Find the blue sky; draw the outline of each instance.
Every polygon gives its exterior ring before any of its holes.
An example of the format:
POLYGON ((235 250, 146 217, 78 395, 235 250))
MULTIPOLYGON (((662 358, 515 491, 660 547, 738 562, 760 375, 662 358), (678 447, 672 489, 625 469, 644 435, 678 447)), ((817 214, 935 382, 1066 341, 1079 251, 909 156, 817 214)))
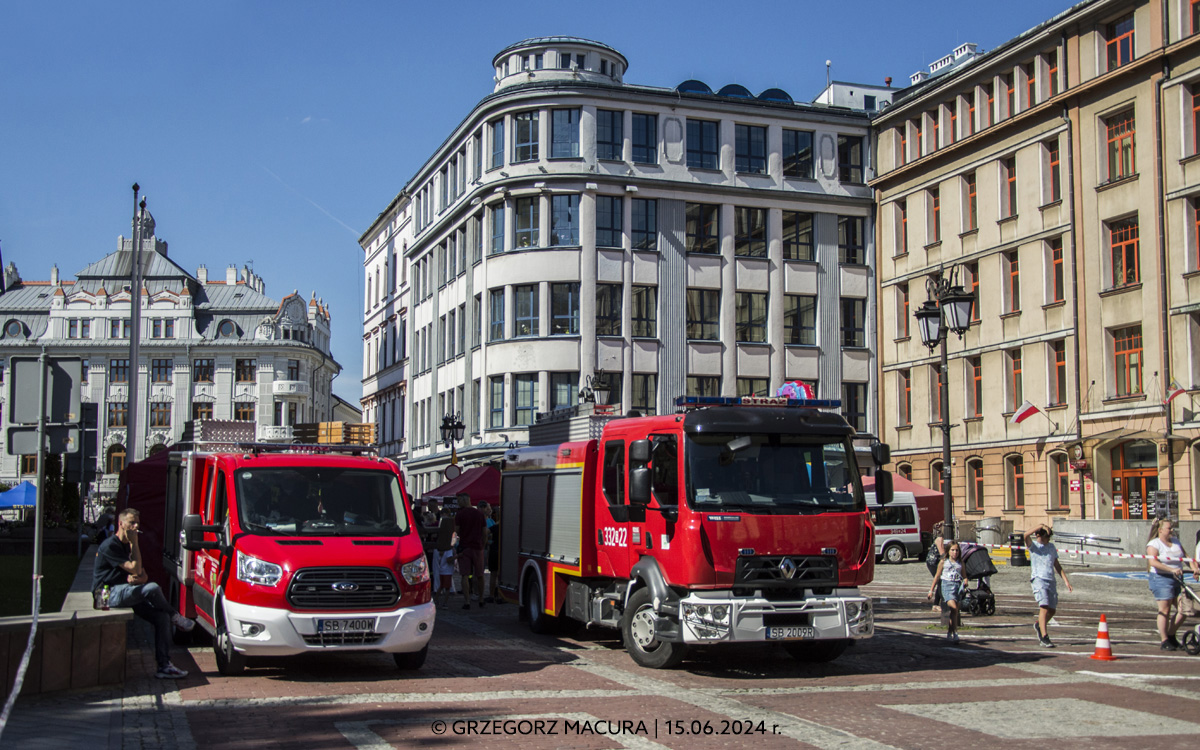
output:
POLYGON ((1014 0, 999 6, 966 0, 911 2, 610 2, 225 2, 178 3, 44 2, 6 3, 0 30, 0 245, 5 263, 16 262, 23 279, 46 280, 54 263, 66 278, 116 249, 116 236, 130 233, 133 182, 140 183, 172 259, 193 273, 202 262, 218 277, 227 265, 252 265, 276 300, 296 289, 307 298, 313 290, 332 306, 335 358, 344 366, 334 391, 355 403, 361 394, 362 254, 356 240, 473 105, 492 90, 491 58, 504 46, 531 36, 574 35, 606 42, 629 58, 629 83, 670 87, 690 77, 718 87, 738 82, 754 92, 780 86, 798 100, 811 100, 823 88, 829 59, 834 80, 880 84, 890 75, 896 85, 965 41, 989 50, 1070 6, 1069 1, 1014 0))

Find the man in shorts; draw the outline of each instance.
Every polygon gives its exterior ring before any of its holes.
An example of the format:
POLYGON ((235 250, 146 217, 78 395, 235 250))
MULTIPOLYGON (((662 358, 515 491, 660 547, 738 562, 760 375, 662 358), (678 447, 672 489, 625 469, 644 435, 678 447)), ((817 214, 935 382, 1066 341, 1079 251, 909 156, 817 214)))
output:
POLYGON ((1055 572, 1061 575, 1068 592, 1073 592, 1073 588, 1059 561, 1056 547, 1050 540, 1053 531, 1043 524, 1025 533, 1025 544, 1030 556, 1031 576, 1031 585, 1034 597, 1039 605, 1039 610, 1034 625, 1040 646, 1047 648, 1055 647, 1048 637, 1048 623, 1056 612, 1058 598, 1057 594, 1055 572))
POLYGON ((484 515, 471 504, 470 496, 466 493, 458 493, 457 498, 459 509, 455 516, 454 522, 460 545, 458 562, 465 602, 462 609, 470 609, 472 590, 475 590, 479 607, 483 608, 484 554, 486 542, 486 523, 484 515))

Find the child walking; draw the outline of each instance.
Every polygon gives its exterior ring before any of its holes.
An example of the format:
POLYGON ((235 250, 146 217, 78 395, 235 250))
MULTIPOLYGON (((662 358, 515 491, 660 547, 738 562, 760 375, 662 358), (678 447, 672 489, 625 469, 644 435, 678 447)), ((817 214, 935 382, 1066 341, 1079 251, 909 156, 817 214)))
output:
POLYGON ((946 551, 946 557, 939 562, 927 599, 932 600, 939 584, 943 599, 951 610, 947 635, 947 640, 952 643, 957 643, 959 639, 957 632, 959 625, 959 611, 958 602, 963 579, 963 572, 961 558, 961 549, 958 542, 951 542, 946 551))

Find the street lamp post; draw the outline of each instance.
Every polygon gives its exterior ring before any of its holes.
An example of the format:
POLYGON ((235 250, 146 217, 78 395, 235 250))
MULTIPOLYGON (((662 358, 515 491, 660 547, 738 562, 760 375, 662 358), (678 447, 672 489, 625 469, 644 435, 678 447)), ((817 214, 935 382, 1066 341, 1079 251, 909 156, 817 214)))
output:
POLYGON ((940 346, 939 396, 941 419, 940 425, 943 435, 942 487, 945 519, 943 537, 947 541, 955 537, 953 500, 951 485, 951 426, 949 414, 947 332, 952 331, 961 339, 970 324, 974 295, 956 283, 959 269, 956 265, 946 274, 939 272, 936 277, 927 279, 927 300, 914 314, 917 320, 922 341, 931 351, 940 346))
POLYGON ((465 429, 465 424, 463 423, 459 414, 448 414, 443 417, 441 428, 442 441, 445 446, 451 448, 452 454, 450 464, 456 466, 458 462, 456 451, 456 443, 463 440, 465 429))
POLYGON ((591 403, 597 406, 607 406, 611 393, 611 387, 603 375, 589 375, 586 379, 586 383, 579 393, 579 399, 581 403, 591 403))

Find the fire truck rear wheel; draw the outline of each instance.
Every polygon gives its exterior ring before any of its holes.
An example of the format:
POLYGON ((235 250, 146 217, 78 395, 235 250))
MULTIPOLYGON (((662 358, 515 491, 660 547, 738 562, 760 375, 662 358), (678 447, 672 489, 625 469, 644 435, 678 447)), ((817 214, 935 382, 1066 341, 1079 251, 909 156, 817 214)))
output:
POLYGON ((395 653, 393 655, 395 663, 398 669, 403 670, 415 670, 422 667, 426 659, 428 652, 428 646, 424 646, 421 650, 415 652, 395 653))
POLYGON ((852 642, 848 640, 828 640, 812 642, 791 642, 783 644, 786 651, 795 659, 799 661, 813 663, 822 663, 832 661, 839 657, 852 642))
POLYGON ((654 613, 652 597, 648 588, 641 588, 634 592, 630 599, 621 621, 621 631, 626 650, 638 665, 649 668, 671 668, 682 662, 688 651, 687 645, 683 643, 660 641, 655 638, 654 613))
POLYGON ((531 632, 541 635, 553 633, 557 626, 557 618, 547 614, 544 609, 544 592, 541 584, 536 575, 531 574, 527 577, 525 606, 526 614, 531 632))
POLYGON ((246 656, 236 651, 229 636, 226 626, 223 621, 218 624, 213 641, 214 652, 217 667, 220 674, 228 676, 235 676, 243 673, 246 667, 246 656))

